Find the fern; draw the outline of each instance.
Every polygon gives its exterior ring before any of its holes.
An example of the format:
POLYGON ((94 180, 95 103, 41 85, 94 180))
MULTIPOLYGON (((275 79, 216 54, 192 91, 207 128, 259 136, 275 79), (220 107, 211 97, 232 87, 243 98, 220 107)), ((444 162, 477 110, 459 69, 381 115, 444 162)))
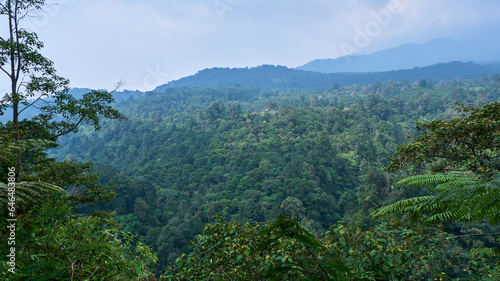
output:
POLYGON ((6 158, 8 158, 5 156, 10 156, 14 153, 24 151, 26 151, 33 148, 47 148, 58 144, 52 141, 41 139, 28 139, 26 140, 19 140, 15 142, 9 142, 1 144, 0 145, 0 154, 6 158))
MULTIPOLYGON (((0 182, 0 205, 6 205, 9 201, 9 197, 14 197, 17 202, 23 204, 33 203, 38 198, 42 197, 45 193, 56 192, 65 192, 64 189, 52 184, 41 182, 15 182, 15 193, 9 194, 9 189, 8 184, 0 182)), ((56 145, 52 141, 37 139, 29 139, 27 140, 23 140, 5 143, 0 145, 0 162, 7 164, 11 163, 18 155, 15 155, 34 148, 41 149, 56 145)))
MULTIPOLYGON (((37 198, 42 197, 45 193, 54 192, 65 192, 62 188, 48 183, 40 182, 21 182, 15 184, 15 194, 12 194, 16 200, 18 204, 27 204, 35 202, 37 198)), ((4 183, 0 183, 0 206, 6 205, 9 201, 9 197, 8 186, 4 183)))
POLYGON ((408 177, 398 182, 396 185, 401 185, 420 186, 431 185, 448 184, 452 182, 468 182, 473 179, 469 177, 451 174, 436 174, 432 175, 417 175, 408 177))
POLYGON ((409 177, 397 183, 397 185, 407 185, 414 186, 431 185, 435 186, 437 194, 432 196, 425 196, 412 198, 400 201, 390 205, 382 207, 374 211, 371 215, 375 218, 384 217, 388 217, 395 214, 402 214, 409 215, 411 220, 419 220, 425 215, 429 215, 424 221, 427 223, 434 223, 444 221, 473 221, 485 219, 492 223, 496 223, 500 221, 500 178, 498 175, 487 180, 481 180, 470 177, 450 174, 446 175, 442 174, 434 175, 419 175, 409 177))

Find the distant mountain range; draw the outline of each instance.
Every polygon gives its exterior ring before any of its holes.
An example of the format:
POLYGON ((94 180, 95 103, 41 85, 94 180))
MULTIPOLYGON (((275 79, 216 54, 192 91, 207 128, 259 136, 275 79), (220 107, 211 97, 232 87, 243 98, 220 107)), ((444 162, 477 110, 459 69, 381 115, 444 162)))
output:
MULTIPOLYGON (((334 59, 315 60, 295 69, 282 66, 266 65, 250 68, 218 68, 204 69, 193 75, 176 80, 160 86, 152 91, 162 93, 171 88, 228 87, 242 87, 262 89, 310 89, 327 88, 335 84, 342 85, 356 84, 367 85, 380 81, 392 80, 397 81, 405 80, 411 83, 424 79, 449 81, 456 79, 470 79, 500 73, 500 62, 497 55, 499 50, 492 44, 478 44, 471 41, 457 42, 447 39, 435 39, 422 44, 407 44, 368 55, 351 56, 334 59), (437 63, 450 60, 461 60, 443 63, 437 63)), ((140 98, 146 94, 142 92, 125 90, 114 93, 115 101, 119 102, 132 98, 140 98)), ((91 89, 75 88, 69 92, 78 99, 91 89)), ((0 117, 0 122, 7 122, 12 114, 11 109, 6 109, 0 117)), ((25 111, 23 118, 30 118, 38 114, 36 108, 25 111)))
POLYGON ((352 84, 370 84, 377 81, 396 80, 406 80, 411 83, 427 77, 436 80, 468 79, 500 72, 500 43, 492 39, 482 40, 456 41, 445 39, 433 39, 421 44, 406 44, 393 48, 384 50, 368 55, 353 55, 332 59, 317 59, 294 69, 281 66, 264 65, 252 68, 218 68, 204 69, 193 75, 179 79, 158 87, 153 91, 162 92, 168 88, 183 88, 223 86, 239 86, 255 88, 296 88, 300 89, 328 87, 336 83, 341 85, 352 84))
POLYGON ((368 55, 351 55, 333 59, 317 59, 295 69, 300 70, 326 73, 349 72, 373 72, 397 70, 428 66, 440 63, 455 61, 469 62, 470 61, 481 64, 486 63, 499 62, 500 56, 498 43, 494 42, 481 42, 472 40, 468 41, 454 41, 450 39, 433 39, 421 44, 406 44, 393 48, 384 50, 368 55))
POLYGON ((293 69, 282 66, 264 65, 252 68, 218 68, 204 69, 193 75, 179 79, 157 87, 153 92, 163 92, 169 88, 182 88, 239 86, 253 88, 268 88, 272 89, 289 88, 305 89, 320 88, 325 88, 337 83, 341 85, 355 84, 368 85, 380 81, 394 80, 392 81, 404 80, 411 82, 416 82, 423 78, 428 79, 449 81, 456 79, 469 79, 496 73, 500 73, 500 64, 496 64, 482 65, 470 62, 448 62, 425 67, 416 67, 411 69, 394 71, 357 73, 353 72, 337 73, 323 73, 293 69))

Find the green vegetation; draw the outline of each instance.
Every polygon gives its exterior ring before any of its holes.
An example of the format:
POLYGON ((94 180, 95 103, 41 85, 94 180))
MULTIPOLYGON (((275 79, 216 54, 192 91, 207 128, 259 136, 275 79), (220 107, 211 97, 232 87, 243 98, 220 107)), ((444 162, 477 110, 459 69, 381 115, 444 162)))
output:
POLYGON ((427 81, 421 77, 449 81, 456 79, 469 79, 494 74, 499 72, 500 65, 496 64, 488 65, 480 65, 470 62, 448 62, 425 67, 416 67, 412 69, 392 71, 360 73, 347 72, 331 73, 324 73, 294 69, 290 69, 284 66, 264 65, 251 68, 218 68, 204 69, 193 75, 179 79, 158 87, 155 91, 162 92, 170 88, 222 87, 242 86, 251 88, 280 89, 318 89, 330 87, 333 81, 343 86, 355 84, 364 85, 370 85, 379 81, 408 81, 412 83, 420 81, 423 85, 427 85, 427 81))
POLYGON ((98 184, 98 175, 92 173, 92 163, 80 163, 73 161, 56 162, 46 155, 47 148, 57 146, 55 142, 58 137, 78 131, 79 125, 88 124, 99 130, 102 118, 126 119, 121 113, 110 106, 114 101, 110 92, 90 91, 78 99, 68 94, 69 81, 57 75, 52 62, 41 54, 43 43, 38 40, 37 34, 24 30, 22 21, 41 9, 44 0, 0 1, 0 14, 8 23, 7 36, 0 39, 0 69, 8 76, 10 83, 9 92, 5 93, 0 104, 0 114, 9 113, 12 118, 6 124, 0 123, 0 168, 4 171, 0 175, 0 204, 2 216, 0 274, 2 280, 129 280, 147 278, 157 259, 149 247, 138 241, 130 234, 122 232, 114 219, 114 214, 105 212, 84 212, 94 205, 109 203, 115 195, 112 187, 98 184), (27 111, 35 108, 36 115, 29 119, 23 119, 27 111))
POLYGON ((487 178, 492 176, 492 170, 500 171, 500 149, 499 145, 500 139, 500 103, 496 102, 479 107, 458 105, 457 116, 447 120, 439 120, 417 122, 416 127, 422 134, 412 138, 412 142, 403 145, 398 148, 395 156, 388 167, 391 170, 398 170, 409 166, 419 170, 428 169, 435 172, 452 171, 469 171, 487 178))
POLYGON ((233 222, 224 222, 219 219, 214 223, 205 226, 202 234, 198 235, 191 243, 188 254, 183 254, 167 270, 165 280, 346 280, 494 280, 500 275, 496 267, 498 256, 494 251, 483 249, 475 249, 468 254, 451 235, 436 227, 408 226, 401 222, 384 223, 363 232, 358 227, 342 223, 334 225, 318 239, 301 227, 297 221, 288 216, 280 215, 270 224, 265 225, 233 222))
MULTIPOLYGON (((353 232, 376 236, 391 242, 390 230, 371 218, 370 213, 383 206, 415 196, 432 196, 433 190, 420 186, 411 189, 392 187, 404 174, 386 172, 382 168, 393 163, 387 156, 402 150, 406 135, 420 133, 413 125, 414 121, 432 120, 437 117, 447 120, 461 115, 455 111, 455 101, 481 106, 498 100, 497 76, 474 80, 445 82, 428 82, 426 88, 405 82, 379 82, 369 86, 333 86, 320 90, 259 90, 240 87, 216 88, 170 89, 163 93, 149 93, 146 97, 117 104, 117 108, 128 117, 130 121, 104 121, 99 133, 83 126, 79 133, 60 138, 61 147, 49 152, 61 160, 93 161, 103 184, 116 185, 117 199, 106 205, 95 206, 100 210, 117 211, 117 219, 125 229, 138 235, 143 242, 155 248, 159 258, 159 274, 171 265, 179 271, 180 265, 172 264, 183 252, 194 253, 188 242, 214 223, 214 215, 220 218, 219 224, 241 223, 252 229, 258 223, 271 222, 284 211, 295 218, 305 230, 319 237, 332 225, 344 220, 353 232)), ((446 252, 436 253, 431 259, 451 255, 448 263, 460 261, 462 267, 476 259, 471 256, 458 256, 452 253, 460 251, 469 253, 473 245, 496 247, 495 240, 473 237, 454 241, 446 252)), ((374 275, 394 271, 395 276, 434 276, 442 273, 451 278, 465 278, 448 264, 431 263, 437 266, 432 271, 397 273, 393 270, 397 263, 391 260, 390 266, 381 261, 385 271, 380 266, 373 269, 374 275)), ((458 235, 472 231, 496 232, 494 225, 450 224, 438 233, 458 235)), ((363 272, 367 265, 354 264, 358 259, 347 267, 363 272)), ((414 231, 417 227, 401 224, 399 228, 414 231)), ((218 270, 199 267, 208 275, 218 270)), ((430 238, 436 230, 431 227, 427 230, 430 238)), ((328 260, 334 264, 345 264, 340 260, 328 260)), ((408 247, 408 254, 419 251, 408 247)), ((425 269, 427 260, 417 267, 425 269)), ((495 262, 484 265, 494 268, 495 262)), ((258 230, 240 230, 254 233, 258 230)))
POLYGON ((102 278, 113 280, 131 279, 139 276, 148 277, 145 262, 155 262, 155 257, 146 245, 138 243, 136 248, 140 255, 131 252, 133 237, 120 231, 111 214, 105 213, 95 213, 90 216, 73 215, 74 202, 85 203, 103 201, 106 196, 92 187, 97 176, 84 174, 80 166, 69 163, 38 164, 43 171, 30 170, 27 162, 23 166, 25 173, 31 176, 22 176, 20 182, 14 181, 18 172, 13 165, 16 161, 16 153, 26 153, 36 148, 45 146, 51 142, 39 140, 22 140, 2 145, 0 153, 2 166, 10 167, 6 175, 8 184, 1 183, 0 203, 2 207, 4 224, 15 227, 2 230, 0 237, 5 241, 0 248, 2 252, 7 253, 12 257, 3 256, 1 262, 2 280, 52 280, 102 278), (66 187, 70 192, 71 188, 84 188, 89 191, 76 194, 70 194, 56 185, 66 187), (6 220, 16 219, 15 223, 6 220))
POLYGON ((400 169, 409 166, 415 170, 430 170, 434 172, 447 172, 447 174, 420 175, 407 178, 397 183, 403 185, 429 185, 435 190, 436 194, 404 200, 377 210, 373 215, 378 217, 393 213, 407 213, 414 217, 429 214, 426 222, 447 221, 476 221, 487 220, 492 223, 498 223, 499 219, 500 197, 499 173, 500 169, 499 155, 500 143, 500 103, 496 102, 479 107, 463 107, 458 111, 462 115, 448 120, 437 120, 417 123, 417 128, 423 132, 420 136, 413 138, 412 142, 400 146, 390 164, 389 169, 400 169))
POLYGON ((114 105, 115 92, 95 91, 79 92, 77 97, 69 94, 69 81, 56 75, 52 62, 40 54, 43 45, 34 34, 20 28, 20 19, 45 3, 41 0, 1 1, 0 14, 7 17, 11 25, 9 37, 0 39, 0 68, 9 76, 12 86, 1 102, 0 112, 10 114, 9 122, 0 123, 0 169, 0 200, 2 219, 9 227, 0 231, 1 253, 15 253, 15 266, 10 256, 1 255, 2 280, 397 280, 498 280, 500 276, 497 235, 499 202, 498 170, 500 74, 469 80, 442 81, 432 72, 469 66, 470 72, 479 71, 475 65, 456 63, 400 72, 401 81, 386 81, 388 73, 337 76, 319 75, 270 66, 247 70, 205 70, 193 80, 184 80, 186 88, 163 87, 144 95, 136 93, 114 105), (375 218, 392 218, 389 222, 375 218))
POLYGON ((476 221, 487 220, 492 223, 498 223, 500 198, 499 190, 500 186, 498 175, 489 180, 482 180, 470 177, 453 175, 433 174, 435 175, 421 175, 409 177, 397 183, 401 185, 414 186, 431 185, 439 194, 411 198, 380 208, 373 213, 374 217, 379 217, 393 213, 407 213, 415 219, 427 213, 430 216, 424 222, 455 221, 476 221))
POLYGON ((320 256, 326 252, 326 248, 310 233, 301 227, 297 221, 283 214, 278 216, 272 225, 263 227, 247 223, 241 224, 236 222, 224 223, 219 219, 213 224, 205 226, 203 234, 197 237, 191 247, 190 255, 182 255, 170 269, 166 280, 191 279, 214 280, 228 278, 234 280, 323 280, 327 278, 333 280, 344 280, 343 276, 349 271, 344 265, 328 263, 320 256))

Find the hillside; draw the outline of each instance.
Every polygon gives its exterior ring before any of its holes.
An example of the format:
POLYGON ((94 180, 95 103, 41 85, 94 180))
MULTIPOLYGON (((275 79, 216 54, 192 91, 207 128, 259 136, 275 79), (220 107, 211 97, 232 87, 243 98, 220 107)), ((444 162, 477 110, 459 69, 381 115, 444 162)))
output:
MULTIPOLYGON (((429 81, 450 81, 456 79, 468 79, 500 73, 500 64, 481 65, 473 63, 451 62, 425 67, 416 67, 412 69, 394 71, 367 73, 322 73, 293 69, 281 66, 264 65, 252 68, 215 68, 202 70, 194 75, 182 78, 158 87, 151 92, 164 93, 167 89, 184 88, 229 87, 239 87, 261 89, 320 89, 335 86, 354 85, 369 85, 379 81, 405 81, 412 83, 432 77, 429 81)), ((113 97, 117 103, 144 97, 146 93, 138 91, 122 90, 114 93, 113 97)), ((83 94, 91 91, 91 89, 79 88, 70 89, 70 94, 77 99, 81 98, 83 94)), ((6 109, 0 117, 0 122, 6 122, 11 119, 11 109, 6 109)), ((31 108, 24 113, 25 118, 33 118, 37 113, 37 109, 31 108)))
POLYGON ((127 231, 137 234, 141 240, 154 247, 160 258, 160 268, 164 268, 185 250, 188 241, 201 232, 203 223, 212 222, 215 215, 225 220, 259 222, 273 219, 283 210, 290 212, 300 211, 302 224, 315 233, 319 233, 341 219, 365 228, 374 224, 368 213, 386 202, 429 191, 416 189, 410 192, 388 190, 388 174, 380 169, 397 146, 405 142, 405 134, 414 133, 413 122, 422 118, 431 119, 440 116, 454 116, 451 110, 456 100, 469 104, 482 104, 500 99, 497 76, 477 80, 461 81, 431 85, 411 85, 406 82, 380 82, 367 86, 354 85, 314 90, 262 90, 237 87, 182 89, 166 89, 164 93, 153 92, 140 99, 133 99, 117 104, 117 108, 128 116, 130 120, 104 121, 102 131, 94 132, 91 127, 82 127, 79 133, 59 138, 60 147, 50 153, 60 160, 94 161, 104 184, 116 185, 117 199, 101 209, 118 212, 117 219, 127 231))
POLYGON ((0 72, 0 212, 4 225, 0 233, 0 281, 100 280, 111 281, 261 281, 284 280, 302 281, 467 280, 500 281, 500 37, 500 1, 411 1, 401 0, 341 1, 75 1, 7 0, 0 2, 0 72))
POLYGON ((469 79, 500 72, 500 64, 485 65, 481 65, 469 62, 451 62, 424 67, 416 67, 412 69, 393 71, 366 73, 322 73, 292 69, 282 66, 265 65, 252 68, 218 68, 204 69, 193 75, 179 79, 158 87, 153 91, 158 92, 163 92, 169 88, 223 87, 230 87, 237 86, 262 89, 312 89, 325 88, 335 84, 344 85, 350 85, 354 84, 367 85, 380 81, 386 81, 390 80, 397 81, 405 80, 411 83, 416 82, 423 78, 431 78, 434 80, 450 81, 456 79, 469 79))

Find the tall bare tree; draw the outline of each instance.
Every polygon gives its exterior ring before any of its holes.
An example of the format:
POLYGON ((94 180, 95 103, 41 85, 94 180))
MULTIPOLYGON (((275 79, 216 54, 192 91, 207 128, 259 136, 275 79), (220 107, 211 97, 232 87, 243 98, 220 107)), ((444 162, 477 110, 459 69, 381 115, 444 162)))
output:
POLYGON ((90 124, 99 129, 100 117, 115 118, 126 118, 108 104, 115 102, 111 93, 104 91, 91 91, 78 100, 69 94, 69 80, 57 75, 53 62, 41 54, 43 46, 36 33, 30 32, 23 28, 23 22, 40 11, 46 0, 7 0, 0 2, 0 16, 6 19, 8 27, 6 34, 0 34, 0 70, 10 79, 10 86, 0 103, 0 112, 2 113, 8 108, 12 108, 12 136, 13 140, 23 139, 23 134, 31 134, 33 129, 45 131, 53 140, 59 136, 77 131, 79 124, 90 124), (38 110, 36 116, 23 128, 21 115, 30 108, 38 110), (22 131, 30 127, 30 132, 22 131))
MULTIPOLYGON (((125 119, 125 116, 109 105, 114 102, 112 92, 94 90, 84 94, 82 98, 78 99, 69 94, 69 80, 57 75, 53 62, 41 54, 43 46, 36 33, 25 30, 26 21, 32 16, 36 16, 46 4, 44 0, 0 0, 0 20, 4 18, 6 27, 0 30, 6 30, 5 34, 0 34, 0 70, 8 77, 10 84, 0 100, 0 115, 12 109, 12 119, 4 126, 0 126, 0 143, 16 142, 25 139, 46 139, 54 141, 60 136, 77 131, 80 124, 86 124, 93 125, 95 129, 100 129, 100 121, 102 117, 118 119, 125 119), (27 111, 31 111, 28 117, 27 111)), ((17 158, 18 181, 20 179, 23 161, 20 154, 17 158)))

